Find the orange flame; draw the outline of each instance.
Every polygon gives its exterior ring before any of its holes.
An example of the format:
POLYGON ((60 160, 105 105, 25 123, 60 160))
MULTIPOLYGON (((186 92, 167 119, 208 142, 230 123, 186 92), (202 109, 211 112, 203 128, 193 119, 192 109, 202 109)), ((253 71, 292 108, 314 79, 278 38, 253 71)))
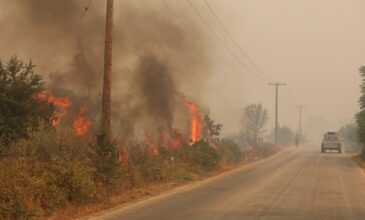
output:
POLYGON ((128 162, 129 158, 129 154, 128 150, 124 147, 124 140, 121 136, 117 136, 114 141, 115 141, 117 145, 117 149, 119 150, 118 157, 119 164, 120 163, 126 164, 128 162))
POLYGON ((174 150, 175 150, 180 147, 182 146, 182 137, 180 133, 176 130, 174 130, 174 138, 171 143, 172 146, 174 150))
POLYGON ((172 146, 174 150, 175 150, 180 147, 181 147, 182 143, 182 141, 180 137, 176 138, 176 139, 172 141, 172 146))
POLYGON ((191 123, 190 127, 191 133, 191 140, 190 145, 194 144, 195 143, 201 139, 202 122, 201 121, 201 114, 197 105, 189 101, 187 101, 187 105, 190 113, 191 119, 191 123))
POLYGON ((149 151, 151 155, 156 156, 160 155, 159 154, 159 150, 154 140, 151 139, 147 132, 145 132, 145 135, 144 135, 146 143, 148 144, 149 151))
POLYGON ((124 164, 128 162, 129 158, 129 154, 127 150, 125 149, 121 150, 119 153, 118 160, 120 163, 124 163, 124 164))
POLYGON ((91 124, 90 120, 86 117, 85 110, 84 108, 81 108, 79 113, 77 117, 74 119, 73 124, 73 128, 76 135, 81 136, 85 136, 88 132, 91 125, 91 124))
POLYGON ((168 148, 170 144, 170 133, 166 131, 163 131, 162 134, 162 138, 161 143, 162 141, 162 145, 164 148, 168 148))
POLYGON ((53 95, 49 94, 41 93, 39 93, 34 96, 34 98, 35 100, 40 101, 45 101, 49 103, 49 104, 53 104, 55 107, 56 108, 54 113, 55 115, 51 122, 54 127, 60 123, 60 119, 66 115, 68 111, 71 106, 71 103, 67 97, 57 97, 53 95))

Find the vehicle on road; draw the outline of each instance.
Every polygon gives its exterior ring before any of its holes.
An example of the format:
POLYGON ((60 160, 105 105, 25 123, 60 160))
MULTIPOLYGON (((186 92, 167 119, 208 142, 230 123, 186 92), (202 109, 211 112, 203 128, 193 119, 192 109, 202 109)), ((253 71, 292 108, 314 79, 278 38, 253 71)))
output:
POLYGON ((339 154, 340 153, 342 152, 342 143, 339 137, 338 133, 334 132, 328 132, 325 134, 324 135, 321 146, 321 152, 323 153, 327 150, 337 150, 339 154))

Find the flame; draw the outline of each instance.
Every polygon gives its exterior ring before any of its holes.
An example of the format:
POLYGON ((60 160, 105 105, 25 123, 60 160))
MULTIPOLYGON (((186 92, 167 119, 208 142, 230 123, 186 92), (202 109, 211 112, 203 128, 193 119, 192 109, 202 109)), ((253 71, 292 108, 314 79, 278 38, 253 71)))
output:
POLYGON ((174 150, 175 150, 180 147, 182 146, 182 135, 176 130, 174 130, 174 138, 171 142, 171 145, 174 150))
POLYGON ((156 147, 152 147, 148 150, 150 150, 151 155, 156 156, 160 155, 159 154, 159 149, 156 147))
POLYGON ((34 96, 34 98, 35 100, 40 101, 45 101, 50 104, 52 104, 55 106, 55 110, 54 113, 55 117, 51 119, 51 122, 54 127, 60 123, 60 119, 64 117, 67 113, 70 107, 71 107, 71 103, 67 97, 57 97, 53 95, 44 93, 39 93, 34 96))
POLYGON ((159 154, 159 150, 154 140, 153 141, 147 132, 145 132, 145 135, 144 135, 146 143, 148 144, 148 149, 151 155, 156 156, 160 155, 159 154))
POLYGON ((176 138, 176 139, 172 141, 172 146, 174 150, 175 150, 180 147, 181 147, 182 143, 182 140, 180 138, 176 138))
POLYGON ((189 101, 187 101, 187 105, 190 113, 191 119, 190 125, 191 135, 191 140, 190 145, 194 144, 195 143, 201 139, 202 122, 201 121, 201 114, 197 105, 189 101))
POLYGON ((118 155, 118 159, 119 163, 127 164, 126 163, 128 162, 129 158, 129 154, 128 150, 124 147, 124 140, 121 136, 117 136, 114 141, 115 141, 117 148, 119 151, 118 155))
POLYGON ((167 131, 163 131, 162 134, 162 146, 165 148, 169 148, 170 144, 170 133, 167 131))
POLYGON ((129 159, 129 154, 127 150, 125 149, 124 149, 119 152, 118 161, 121 163, 127 163, 129 159))
POLYGON ((85 136, 88 132, 91 125, 91 124, 90 120, 86 117, 85 110, 84 108, 81 108, 77 117, 74 119, 73 124, 73 128, 76 135, 81 136, 85 136))

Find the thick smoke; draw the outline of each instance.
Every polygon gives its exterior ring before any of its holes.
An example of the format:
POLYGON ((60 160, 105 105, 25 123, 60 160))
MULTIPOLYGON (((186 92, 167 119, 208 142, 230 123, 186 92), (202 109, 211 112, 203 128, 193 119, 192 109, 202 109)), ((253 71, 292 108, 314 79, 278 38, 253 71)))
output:
MULTIPOLYGON (((192 21, 185 20, 183 26, 160 1, 115 1, 113 68, 113 125, 115 134, 137 138, 141 136, 146 130, 151 133, 163 130, 186 129, 186 114, 185 96, 195 100, 199 100, 199 92, 209 71, 208 67, 208 60, 201 39, 205 39, 203 34, 192 21)), ((20 53, 31 57, 39 67, 38 71, 47 73, 47 84, 51 92, 59 96, 66 96, 70 98, 73 106, 69 118, 64 123, 69 122, 80 107, 85 106, 88 114, 93 120, 97 120, 100 115, 101 91, 103 64, 105 1, 92 1, 88 11, 84 12, 84 7, 90 1, 61 0, 14 0, 9 7, 14 9, 0 20, 12 19, 18 29, 7 32, 12 35, 12 43, 21 42, 26 42, 20 53)), ((183 15, 185 11, 179 11, 183 15)))
POLYGON ((173 118, 175 97, 177 93, 174 82, 172 77, 169 73, 166 67, 161 63, 153 56, 146 55, 146 56, 141 58, 138 70, 136 74, 135 84, 137 88, 139 88, 140 95, 138 96, 143 98, 144 106, 147 111, 145 112, 151 115, 154 120, 159 121, 165 122, 167 127, 171 127, 173 118))

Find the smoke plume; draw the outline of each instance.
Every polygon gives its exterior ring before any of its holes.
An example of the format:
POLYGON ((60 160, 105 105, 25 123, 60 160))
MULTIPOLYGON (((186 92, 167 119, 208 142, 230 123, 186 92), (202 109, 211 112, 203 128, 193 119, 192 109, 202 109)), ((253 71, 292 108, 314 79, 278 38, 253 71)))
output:
MULTIPOLYGON (((183 24, 159 1, 115 1, 113 60, 113 125, 115 134, 137 138, 147 131, 152 134, 157 133, 161 130, 186 129, 186 95, 190 99, 199 100, 199 93, 209 72, 208 66, 209 60, 201 41, 204 37, 204 33, 198 28, 193 21, 186 19, 183 24)), ((9 45, 18 45, 5 49, 11 54, 24 55, 31 58, 38 66, 38 71, 44 73, 50 92, 58 96, 66 96, 71 100, 72 105, 69 118, 64 120, 64 124, 69 124, 73 116, 78 112, 81 107, 85 107, 87 115, 95 122, 100 117, 101 91, 103 68, 105 8, 105 1, 92 1, 87 11, 83 8, 88 5, 89 1, 61 0, 15 0, 7 5, 9 9, 7 14, 0 17, 0 24, 10 19, 17 28, 6 30, 9 36, 5 38, 9 45)), ((187 12, 179 11, 182 16, 187 12)))

